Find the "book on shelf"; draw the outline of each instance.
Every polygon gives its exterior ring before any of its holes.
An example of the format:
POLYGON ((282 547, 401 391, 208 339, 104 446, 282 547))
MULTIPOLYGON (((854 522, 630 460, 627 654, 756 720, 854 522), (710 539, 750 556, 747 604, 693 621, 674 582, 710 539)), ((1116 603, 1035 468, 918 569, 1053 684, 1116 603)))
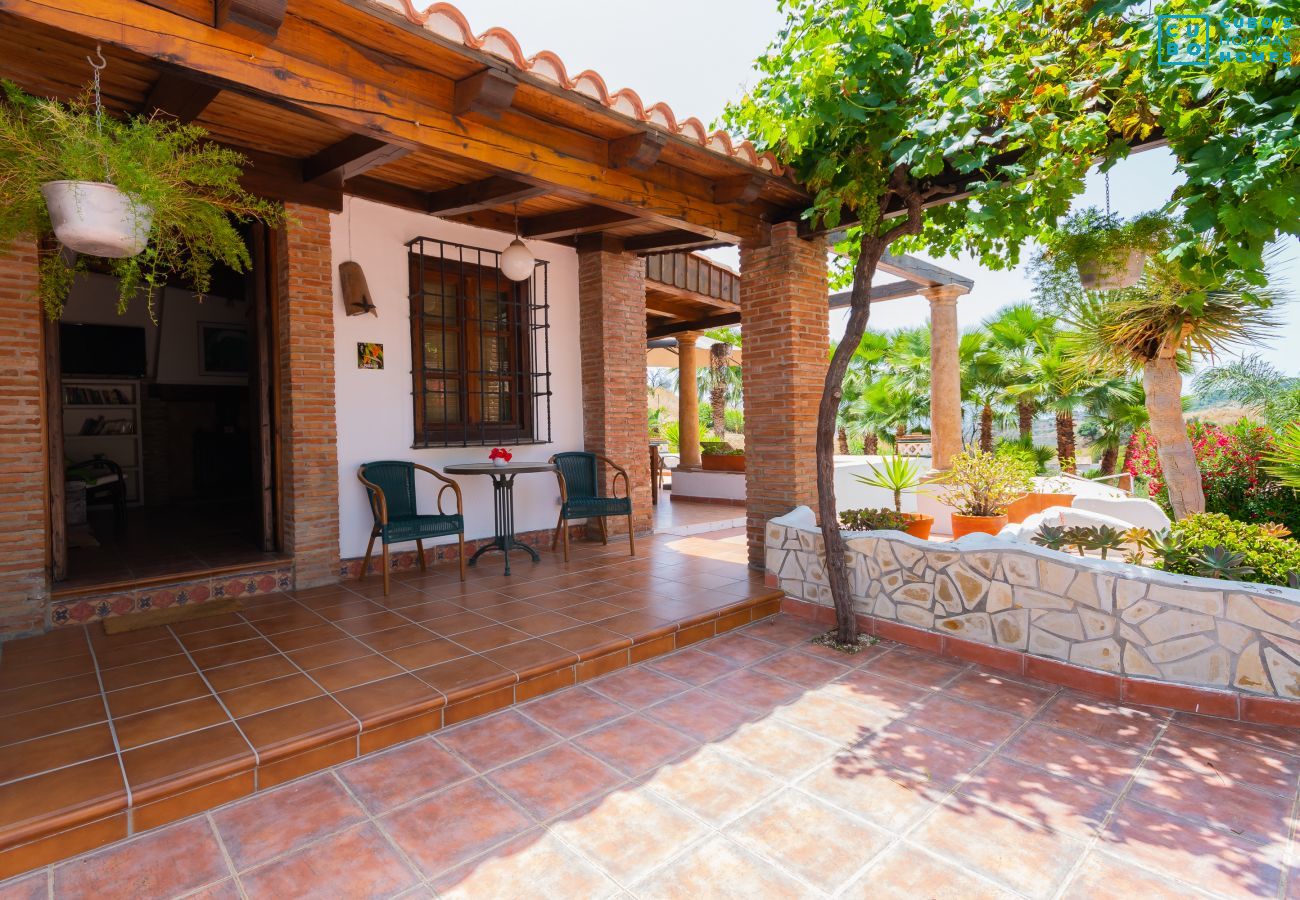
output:
POLYGON ((132 401, 128 394, 119 388, 98 388, 86 386, 79 386, 65 385, 63 389, 64 397, 64 403, 70 405, 130 405, 132 401))
POLYGON ((135 425, 133 420, 124 418, 108 419, 104 416, 96 416, 85 419, 78 433, 81 436, 106 435, 135 435, 135 425))

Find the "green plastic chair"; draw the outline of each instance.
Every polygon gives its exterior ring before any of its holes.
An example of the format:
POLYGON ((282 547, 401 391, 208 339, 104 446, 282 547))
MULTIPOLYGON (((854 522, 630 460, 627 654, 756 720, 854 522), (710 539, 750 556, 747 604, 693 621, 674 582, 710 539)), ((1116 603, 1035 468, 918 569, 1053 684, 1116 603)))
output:
POLYGON ((563 537, 564 560, 569 561, 569 540, 567 520, 577 518, 597 519, 600 523, 603 543, 608 544, 608 531, 604 520, 611 516, 627 516, 630 552, 634 557, 636 552, 629 476, 626 470, 607 457, 589 452, 564 452, 552 456, 549 462, 555 466, 559 482, 561 505, 552 550, 563 537), (613 496, 604 496, 598 466, 601 462, 615 471, 612 483, 613 496), (624 481, 624 496, 616 496, 619 477, 624 481))
POLYGON ((359 466, 358 477, 367 491, 373 518, 373 526, 359 580, 365 579, 376 538, 382 541, 383 583, 385 597, 390 593, 389 544, 416 541, 420 570, 426 570, 423 540, 452 535, 458 535, 460 576, 462 583, 466 577, 463 506, 460 488, 457 483, 426 466, 404 461, 374 461, 359 466), (425 472, 444 483, 437 495, 438 514, 418 514, 415 481, 416 469, 425 472), (456 497, 456 512, 452 514, 443 511, 443 493, 450 489, 456 497))

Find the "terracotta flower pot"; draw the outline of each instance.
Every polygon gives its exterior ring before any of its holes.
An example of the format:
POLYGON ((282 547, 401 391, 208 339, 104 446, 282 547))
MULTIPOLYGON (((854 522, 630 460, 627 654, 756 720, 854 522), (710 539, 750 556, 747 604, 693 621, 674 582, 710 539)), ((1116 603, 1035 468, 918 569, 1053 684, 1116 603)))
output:
POLYGON ((1008 524, 1008 516, 1004 514, 996 516, 967 516, 954 513, 952 517, 953 538, 956 539, 970 533, 981 533, 996 535, 1008 524))
POLYGON ((908 521, 906 533, 914 537, 924 540, 928 540, 934 521, 934 517, 929 515, 917 513, 904 513, 908 521))
POLYGON ((745 457, 741 455, 733 455, 703 454, 701 458, 701 466, 704 471, 734 472, 745 472, 745 457))
POLYGON ((1007 512, 1008 522, 1018 524, 1023 522, 1027 517, 1041 512, 1053 506, 1070 506, 1076 495, 1065 493, 1049 493, 1031 492, 1014 501, 1008 507, 1007 512))

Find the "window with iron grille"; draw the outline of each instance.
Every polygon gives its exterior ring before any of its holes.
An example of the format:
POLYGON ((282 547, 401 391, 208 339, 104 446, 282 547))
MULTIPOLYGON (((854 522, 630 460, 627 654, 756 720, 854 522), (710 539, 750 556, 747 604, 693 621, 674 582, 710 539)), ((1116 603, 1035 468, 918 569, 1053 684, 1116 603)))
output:
POLYGON ((414 447, 497 446, 550 442, 549 318, 547 264, 539 260, 530 279, 516 283, 500 272, 498 252, 424 237, 408 242, 413 373, 414 447))

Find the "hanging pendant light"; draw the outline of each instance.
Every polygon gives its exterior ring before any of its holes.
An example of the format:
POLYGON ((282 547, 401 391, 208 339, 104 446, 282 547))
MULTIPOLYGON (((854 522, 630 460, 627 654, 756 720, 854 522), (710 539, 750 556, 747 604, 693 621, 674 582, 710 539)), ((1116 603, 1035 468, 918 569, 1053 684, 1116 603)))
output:
POLYGON ((535 257, 521 239, 519 235, 518 205, 515 203, 515 238, 500 255, 500 268, 503 274, 509 279, 517 282, 526 280, 531 277, 535 266, 535 257))

